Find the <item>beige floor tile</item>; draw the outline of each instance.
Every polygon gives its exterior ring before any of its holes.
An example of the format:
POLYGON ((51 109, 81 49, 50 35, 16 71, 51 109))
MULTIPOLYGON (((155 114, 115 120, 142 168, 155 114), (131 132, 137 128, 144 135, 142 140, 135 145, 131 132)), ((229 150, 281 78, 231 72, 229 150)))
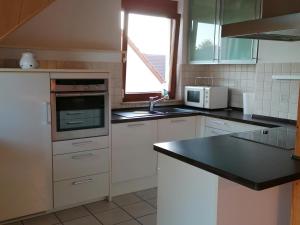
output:
POLYGON ((144 225, 156 225, 157 215, 155 214, 150 214, 152 215, 143 216, 145 217, 138 218, 138 221, 142 223, 144 225))
POLYGON ((157 208, 157 198, 152 198, 154 199, 150 199, 144 200, 147 202, 152 206, 155 208, 157 208))
POLYGON ((139 202, 141 202, 141 199, 140 199, 136 196, 133 194, 127 194, 123 195, 117 196, 113 198, 113 202, 114 202, 119 205, 122 206, 133 204, 139 202))
POLYGON ((157 188, 153 188, 151 189, 144 190, 142 191, 136 192, 136 195, 145 200, 156 198, 157 198, 157 188))
POLYGON ((136 218, 141 217, 146 215, 155 213, 156 211, 156 209, 155 209, 147 203, 145 202, 138 202, 140 203, 131 204, 133 205, 128 205, 123 207, 125 211, 126 211, 131 215, 136 218))
POLYGON ((85 216, 87 217, 77 218, 77 219, 66 222, 64 222, 64 225, 101 225, 101 224, 95 217, 91 216, 85 216))
POLYGON ((110 202, 103 200, 104 201, 100 201, 88 204, 86 206, 88 209, 89 210, 93 213, 104 212, 118 207, 115 203, 111 202, 110 202))
POLYGON ((68 221, 79 218, 84 217, 90 215, 90 213, 83 207, 81 206, 73 208, 69 209, 67 209, 62 211, 56 212, 57 217, 63 222, 68 221))
POLYGON ((131 220, 129 221, 123 222, 116 225, 140 225, 140 223, 139 223, 135 220, 131 220))
POLYGON ((121 209, 119 208, 115 208, 117 209, 112 209, 112 210, 101 213, 96 213, 95 216, 100 220, 103 225, 112 225, 128 221, 133 219, 125 212, 121 209))
POLYGON ((46 214, 48 215, 39 216, 31 219, 25 220, 23 221, 24 225, 51 225, 58 224, 60 223, 56 216, 53 214, 46 214))

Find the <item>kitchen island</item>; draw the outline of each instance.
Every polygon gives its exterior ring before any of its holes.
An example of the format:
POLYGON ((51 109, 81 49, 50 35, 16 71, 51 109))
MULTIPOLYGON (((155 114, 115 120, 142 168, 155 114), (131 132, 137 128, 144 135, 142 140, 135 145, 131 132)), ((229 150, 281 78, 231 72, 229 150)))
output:
POLYGON ((213 137, 156 144, 153 148, 159 152, 158 170, 158 225, 180 225, 184 224, 195 225, 288 225, 290 221, 290 213, 292 186, 290 182, 300 179, 300 162, 291 159, 292 150, 282 147, 268 145, 235 137, 231 135, 213 137))

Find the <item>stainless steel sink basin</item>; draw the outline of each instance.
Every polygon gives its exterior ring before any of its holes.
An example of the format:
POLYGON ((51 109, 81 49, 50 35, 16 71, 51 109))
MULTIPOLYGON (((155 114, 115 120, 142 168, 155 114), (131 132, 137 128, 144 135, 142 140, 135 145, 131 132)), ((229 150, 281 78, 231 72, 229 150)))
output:
POLYGON ((155 113, 170 114, 182 114, 195 112, 192 110, 177 108, 158 108, 154 110, 155 113))
POLYGON ((177 108, 155 108, 153 112, 147 111, 137 111, 119 112, 115 112, 114 114, 124 117, 129 118, 146 117, 157 116, 162 115, 160 116, 167 115, 172 115, 190 113, 195 112, 192 110, 177 108))

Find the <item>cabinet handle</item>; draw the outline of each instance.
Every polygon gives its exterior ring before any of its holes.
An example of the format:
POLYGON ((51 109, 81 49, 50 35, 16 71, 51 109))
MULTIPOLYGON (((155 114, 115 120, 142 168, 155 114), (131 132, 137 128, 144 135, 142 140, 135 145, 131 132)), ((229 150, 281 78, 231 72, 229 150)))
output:
POLYGON ((93 182, 93 179, 91 178, 88 179, 79 181, 76 181, 72 182, 72 184, 73 186, 87 183, 93 182))
POLYGON ((44 109, 42 122, 44 125, 51 124, 51 109, 50 104, 49 102, 45 102, 44 101, 43 106, 44 109))
POLYGON ((182 119, 180 120, 171 120, 171 123, 175 123, 186 122, 186 120, 182 119))
POLYGON ((73 158, 71 159, 77 160, 85 158, 93 157, 95 155, 91 153, 86 153, 88 154, 83 154, 70 157, 73 158))
POLYGON ((71 144, 74 146, 80 146, 92 143, 94 141, 83 141, 81 142, 75 142, 71 144))
POLYGON ((71 121, 66 123, 69 125, 75 125, 84 123, 84 121, 71 121))
POLYGON ((138 124, 128 124, 128 127, 137 127, 144 126, 146 124, 140 123, 138 124))

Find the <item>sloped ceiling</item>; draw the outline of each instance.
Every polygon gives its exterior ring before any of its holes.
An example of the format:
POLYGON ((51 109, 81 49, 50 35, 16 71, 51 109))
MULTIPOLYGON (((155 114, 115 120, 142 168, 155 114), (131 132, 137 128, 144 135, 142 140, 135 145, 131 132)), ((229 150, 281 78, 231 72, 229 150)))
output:
POLYGON ((55 2, 39 14, 26 23, 17 30, 9 35, 0 42, 0 46, 37 48, 60 49, 86 49, 109 50, 120 50, 120 20, 121 0, 56 0, 55 2))

